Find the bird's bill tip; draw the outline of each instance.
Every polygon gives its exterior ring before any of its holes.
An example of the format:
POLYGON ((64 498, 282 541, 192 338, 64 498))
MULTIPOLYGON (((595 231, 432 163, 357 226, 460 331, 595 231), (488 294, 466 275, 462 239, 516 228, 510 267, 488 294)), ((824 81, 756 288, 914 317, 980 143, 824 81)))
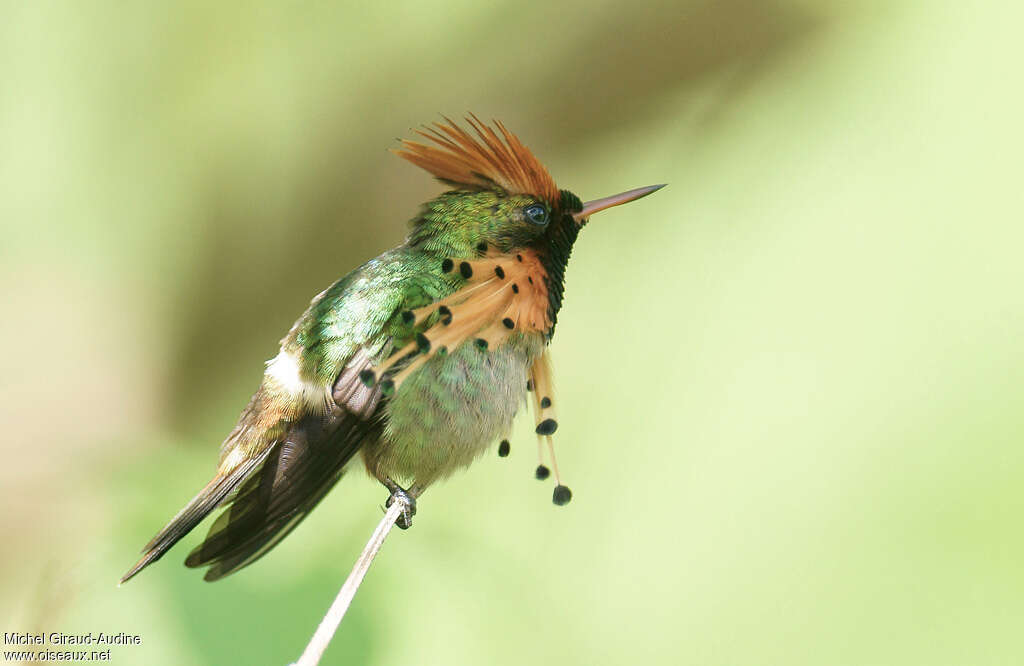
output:
POLYGON ((646 196, 666 186, 666 184, 658 184, 634 189, 610 196, 590 201, 584 203, 581 211, 573 214, 574 219, 580 224, 584 223, 589 216, 602 210, 636 200, 646 196))

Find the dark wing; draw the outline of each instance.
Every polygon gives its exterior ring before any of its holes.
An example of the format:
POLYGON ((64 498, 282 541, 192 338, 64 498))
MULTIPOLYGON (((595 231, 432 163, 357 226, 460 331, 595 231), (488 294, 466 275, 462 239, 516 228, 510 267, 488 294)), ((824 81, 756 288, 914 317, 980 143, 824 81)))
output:
POLYGON ((253 562, 268 552, 297 526, 341 478, 345 466, 366 440, 376 438, 382 426, 378 411, 381 395, 380 388, 368 388, 360 379, 360 373, 370 367, 371 361, 364 349, 358 349, 340 373, 332 389, 333 404, 327 414, 308 414, 290 426, 259 466, 227 501, 229 506, 218 516, 203 542, 190 553, 184 563, 190 567, 210 566, 204 576, 207 581, 217 580, 253 562))
POLYGON ((206 538, 186 559, 189 567, 212 565, 205 575, 206 580, 216 580, 254 561, 272 548, 308 514, 341 477, 344 467, 365 440, 379 435, 380 421, 375 414, 380 398, 380 391, 367 389, 357 377, 370 361, 361 350, 340 375, 333 390, 335 403, 327 414, 309 414, 289 425, 277 440, 257 456, 245 459, 227 473, 218 473, 144 548, 142 557, 121 579, 122 584, 157 560, 217 507, 227 506, 212 526, 206 538))
POLYGON ((208 581, 217 580, 251 563, 266 553, 302 521, 342 476, 344 467, 366 438, 376 436, 380 428, 379 419, 364 420, 339 408, 328 416, 307 416, 290 428, 285 438, 272 450, 259 467, 242 485, 212 526, 205 540, 190 553, 185 562, 188 567, 210 566, 204 577, 208 581))

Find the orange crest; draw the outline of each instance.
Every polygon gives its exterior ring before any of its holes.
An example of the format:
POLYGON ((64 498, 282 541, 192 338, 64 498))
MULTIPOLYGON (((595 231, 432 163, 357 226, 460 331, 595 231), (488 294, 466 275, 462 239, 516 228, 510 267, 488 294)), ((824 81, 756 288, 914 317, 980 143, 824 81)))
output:
POLYGON ((445 116, 446 123, 438 123, 415 132, 431 143, 402 140, 402 148, 394 151, 399 156, 424 169, 442 181, 474 188, 491 188, 497 186, 509 193, 530 195, 554 205, 559 202, 559 189, 542 163, 499 121, 494 121, 498 131, 484 124, 477 116, 471 114, 465 119, 476 133, 475 137, 445 116))

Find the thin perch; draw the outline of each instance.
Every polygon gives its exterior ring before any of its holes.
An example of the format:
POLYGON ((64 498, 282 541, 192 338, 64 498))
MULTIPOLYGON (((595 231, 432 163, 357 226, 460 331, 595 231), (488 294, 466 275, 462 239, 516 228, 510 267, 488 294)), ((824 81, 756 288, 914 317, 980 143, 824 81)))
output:
POLYGON ((298 661, 290 666, 317 666, 322 656, 337 630, 371 564, 398 518, 409 506, 401 496, 397 495, 378 525, 328 611, 298 661))

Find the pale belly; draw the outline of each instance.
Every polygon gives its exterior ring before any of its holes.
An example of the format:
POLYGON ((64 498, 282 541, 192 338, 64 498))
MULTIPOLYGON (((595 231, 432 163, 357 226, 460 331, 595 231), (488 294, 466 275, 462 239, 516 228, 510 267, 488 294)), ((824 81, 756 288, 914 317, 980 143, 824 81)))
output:
POLYGON ((388 477, 399 483, 416 485, 422 488, 460 468, 467 466, 493 443, 510 432, 517 410, 523 405, 530 366, 544 349, 541 334, 530 334, 492 351, 482 351, 468 342, 446 356, 435 356, 405 381, 384 409, 385 424, 383 433, 377 442, 364 447, 363 456, 369 470, 379 478, 388 477))

